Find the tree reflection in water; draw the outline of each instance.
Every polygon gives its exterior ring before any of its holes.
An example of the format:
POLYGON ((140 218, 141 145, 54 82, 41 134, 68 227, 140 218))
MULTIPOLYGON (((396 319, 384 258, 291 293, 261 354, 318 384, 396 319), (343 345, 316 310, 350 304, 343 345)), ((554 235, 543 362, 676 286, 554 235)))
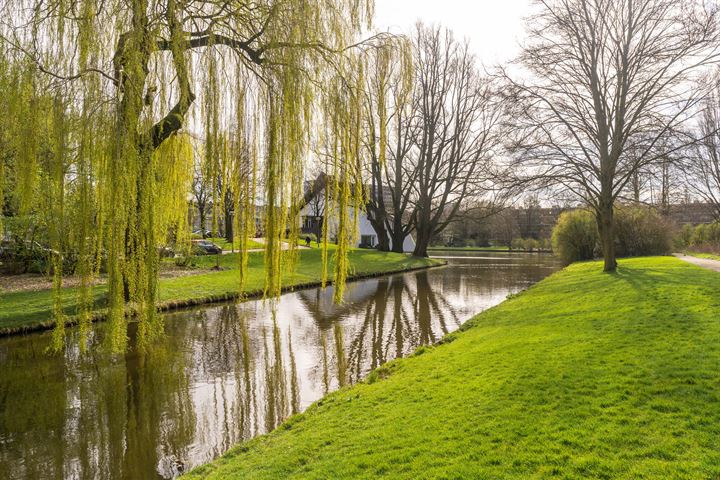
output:
MULTIPOLYGON (((359 381, 371 370, 422 345, 434 343, 474 313, 501 301, 507 294, 530 285, 558 267, 544 256, 515 257, 455 260, 446 268, 368 280, 349 284, 343 305, 332 304, 332 288, 307 290, 283 296, 275 306, 258 301, 166 314, 164 336, 144 353, 133 349, 123 356, 111 356, 103 347, 104 325, 95 329, 87 355, 80 354, 75 331, 69 330, 68 349, 62 356, 48 357, 43 353, 50 340, 49 333, 0 339, 0 478, 95 478, 110 479, 169 478, 218 456, 235 444, 276 427, 283 420, 336 388, 359 381)), ((135 330, 129 329, 130 343, 135 344, 135 330)))

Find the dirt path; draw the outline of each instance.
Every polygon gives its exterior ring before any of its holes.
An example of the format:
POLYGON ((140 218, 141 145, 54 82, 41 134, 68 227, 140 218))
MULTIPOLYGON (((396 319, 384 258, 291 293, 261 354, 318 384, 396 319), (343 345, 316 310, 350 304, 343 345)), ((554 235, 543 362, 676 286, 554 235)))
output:
POLYGON ((674 254, 674 256, 682 260, 695 265, 718 272, 720 272, 720 261, 716 260, 701 258, 679 254, 674 254))

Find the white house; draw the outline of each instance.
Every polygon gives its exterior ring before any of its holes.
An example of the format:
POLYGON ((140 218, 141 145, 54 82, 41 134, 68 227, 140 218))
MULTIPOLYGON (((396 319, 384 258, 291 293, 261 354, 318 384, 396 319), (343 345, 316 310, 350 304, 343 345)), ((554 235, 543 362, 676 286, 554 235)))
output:
MULTIPOLYGON (((325 210, 325 186, 324 175, 313 181, 307 182, 306 188, 305 203, 300 212, 301 224, 301 231, 305 234, 312 234, 319 238, 321 237, 323 225, 327 217, 325 210)), ((364 211, 359 210, 358 217, 357 247, 368 248, 374 248, 378 243, 377 233, 364 211)), ((412 252, 416 246, 411 234, 404 239, 403 251, 412 252)), ((330 215, 330 227, 329 234, 332 239, 337 228, 337 211, 330 215)), ((349 207, 348 218, 352 219, 355 212, 355 207, 349 207)))

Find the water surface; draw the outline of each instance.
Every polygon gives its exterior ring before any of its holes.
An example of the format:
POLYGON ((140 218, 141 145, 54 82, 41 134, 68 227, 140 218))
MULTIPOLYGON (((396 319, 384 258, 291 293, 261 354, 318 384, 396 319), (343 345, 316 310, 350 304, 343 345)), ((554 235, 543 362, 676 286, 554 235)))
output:
MULTIPOLYGON (((461 252, 457 257, 442 251, 449 264, 445 267, 350 283, 342 305, 332 304, 332 288, 305 290, 282 296, 273 310, 268 302, 254 301, 201 308, 165 314, 165 336, 146 353, 131 349, 126 355, 110 355, 104 348, 105 325, 96 325, 88 354, 80 354, 74 329, 68 333, 68 349, 62 357, 48 357, 44 352, 50 340, 49 332, 0 339, 0 479, 137 479, 170 478, 219 456, 234 444, 271 430, 292 413, 299 412, 330 391, 363 379, 368 372, 385 362, 410 353, 419 346, 434 343, 475 314, 502 301, 510 293, 522 290, 560 268, 552 257, 541 255, 461 252)), ((136 334, 131 326, 131 345, 136 334)))

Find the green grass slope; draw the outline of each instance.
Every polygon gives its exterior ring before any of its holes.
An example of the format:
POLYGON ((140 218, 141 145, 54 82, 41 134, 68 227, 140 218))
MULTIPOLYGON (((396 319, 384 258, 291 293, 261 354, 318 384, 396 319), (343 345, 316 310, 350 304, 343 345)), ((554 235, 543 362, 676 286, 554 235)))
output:
MULTIPOLYGON (((199 303, 236 294, 239 286, 238 273, 238 254, 196 257, 197 266, 201 268, 213 268, 218 261, 222 270, 181 277, 161 279, 159 283, 160 302, 166 304, 199 303)), ((11 333, 20 329, 52 324, 52 290, 0 293, 0 333, 11 333)), ((439 260, 415 258, 400 254, 357 249, 350 252, 352 276, 365 276, 439 265, 439 260)), ((283 283, 288 286, 298 286, 319 283, 322 275, 321 249, 306 250, 299 250, 299 259, 295 271, 286 273, 283 283)), ((263 252, 252 252, 249 257, 248 277, 243 291, 248 294, 256 294, 263 289, 265 276, 263 252)), ((76 308, 77 290, 69 287, 64 292, 67 315, 74 315, 76 308)), ((96 308, 101 311, 106 304, 106 285, 99 285, 94 290, 96 308)), ((332 277, 332 265, 330 265, 330 274, 332 277)))
POLYGON ((234 448, 224 457, 189 474, 188 478, 229 479, 458 478, 467 479, 528 478, 720 479, 720 275, 670 257, 621 260, 617 275, 602 274, 600 263, 575 264, 503 304, 480 315, 437 347, 422 349, 415 356, 386 365, 371 375, 367 382, 332 394, 272 433, 234 448))

